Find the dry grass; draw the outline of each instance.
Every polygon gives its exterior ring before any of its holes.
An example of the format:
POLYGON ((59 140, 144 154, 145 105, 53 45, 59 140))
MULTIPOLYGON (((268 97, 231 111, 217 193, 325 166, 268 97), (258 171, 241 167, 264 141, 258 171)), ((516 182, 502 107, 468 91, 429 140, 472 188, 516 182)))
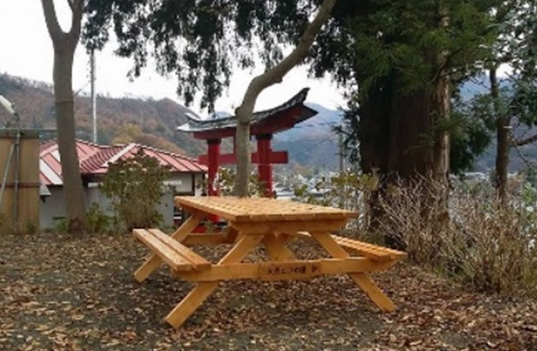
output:
POLYGON ((387 218, 383 223, 383 232, 396 236, 404 244, 410 259, 417 264, 461 280, 478 291, 490 291, 504 293, 537 296, 537 250, 535 243, 537 236, 537 216, 529 206, 524 205, 520 196, 506 206, 501 206, 499 202, 484 193, 454 192, 450 195, 448 216, 442 216, 446 211, 435 197, 440 193, 437 185, 421 181, 408 185, 401 185, 393 189, 381 202, 387 218))

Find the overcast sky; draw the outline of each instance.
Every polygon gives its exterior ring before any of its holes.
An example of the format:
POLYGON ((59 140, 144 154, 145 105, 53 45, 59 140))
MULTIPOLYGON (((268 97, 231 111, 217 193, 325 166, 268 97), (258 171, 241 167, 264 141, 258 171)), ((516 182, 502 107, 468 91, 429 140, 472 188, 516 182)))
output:
MULTIPOLYGON (((35 80, 51 83, 53 58, 52 45, 45 24, 40 0, 0 0, 0 72, 35 80)), ((97 89, 100 94, 109 94, 113 96, 141 96, 159 98, 167 97, 181 103, 181 99, 175 94, 177 83, 173 78, 167 79, 157 74, 151 65, 144 70, 141 77, 131 83, 127 77, 127 73, 132 66, 130 59, 122 59, 112 54, 113 46, 109 46, 102 52, 97 54, 97 89)), ((308 102, 315 102, 334 109, 344 105, 341 93, 328 79, 318 80, 308 79, 305 67, 298 67, 288 74, 282 83, 268 89, 258 98, 257 109, 267 108, 280 104, 306 86, 311 88, 308 98, 308 102)), ((232 80, 230 88, 217 102, 216 110, 230 112, 240 104, 242 96, 252 76, 251 72, 236 72, 232 80)), ((89 91, 89 58, 83 47, 78 46, 73 75, 74 91, 85 87, 84 91, 89 91)), ((70 18, 66 0, 54 0, 63 28, 68 29, 70 18)), ((199 111, 198 106, 193 106, 193 110, 199 111)))

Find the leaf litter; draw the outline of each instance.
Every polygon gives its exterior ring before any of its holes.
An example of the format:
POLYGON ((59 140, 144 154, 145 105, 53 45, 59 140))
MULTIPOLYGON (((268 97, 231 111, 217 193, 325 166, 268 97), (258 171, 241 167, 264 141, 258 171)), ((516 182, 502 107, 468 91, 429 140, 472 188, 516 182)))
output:
MULTIPOLYGON (((37 236, 4 236, 0 242, 0 350, 37 350, 74 351, 111 350, 317 350, 362 350, 367 351, 384 350, 464 350, 537 351, 537 305, 535 301, 469 292, 460 286, 404 263, 374 277, 378 284, 394 301, 398 308, 395 313, 380 313, 351 280, 343 276, 322 277, 307 281, 262 282, 245 280, 222 283, 216 292, 175 332, 162 319, 192 288, 192 284, 173 279, 164 266, 142 284, 135 282, 132 275, 148 252, 128 235, 72 237, 58 234, 46 233, 37 236)), ((316 257, 315 246, 292 244, 292 249, 304 256, 316 257)), ((215 259, 225 252, 225 248, 206 248, 195 248, 201 253, 215 259)), ((250 259, 263 255, 261 248, 250 259)))

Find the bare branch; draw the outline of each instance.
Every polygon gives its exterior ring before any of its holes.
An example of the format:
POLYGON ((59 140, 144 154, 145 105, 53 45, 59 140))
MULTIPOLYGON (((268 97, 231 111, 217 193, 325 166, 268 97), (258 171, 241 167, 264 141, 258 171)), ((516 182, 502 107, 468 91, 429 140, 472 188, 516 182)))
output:
POLYGON ((302 61, 307 55, 312 44, 324 23, 328 21, 332 10, 337 0, 325 0, 322 4, 316 16, 307 28, 293 51, 279 63, 264 73, 252 80, 244 97, 243 104, 252 98, 256 99, 260 92, 266 88, 282 81, 283 77, 294 67, 302 61))
POLYGON ((71 27, 69 35, 75 46, 77 45, 80 36, 82 19, 84 7, 84 0, 69 0, 72 12, 72 16, 71 27))
POLYGON ((265 89, 282 81, 283 77, 294 67, 302 62, 308 54, 309 50, 321 28, 329 19, 332 10, 337 0, 324 0, 317 14, 300 39, 297 45, 291 53, 275 66, 269 69, 264 73, 254 78, 249 84, 240 106, 236 109, 236 113, 238 122, 236 131, 237 159, 237 171, 234 188, 234 194, 240 196, 248 196, 248 189, 250 161, 249 148, 250 125, 256 101, 260 93, 265 89))

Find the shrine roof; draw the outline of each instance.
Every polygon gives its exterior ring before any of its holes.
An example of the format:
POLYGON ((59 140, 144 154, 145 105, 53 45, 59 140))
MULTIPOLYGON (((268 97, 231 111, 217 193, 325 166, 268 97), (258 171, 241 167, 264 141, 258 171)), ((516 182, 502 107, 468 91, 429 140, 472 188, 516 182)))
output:
MULTIPOLYGON (((291 128, 295 125, 316 115, 319 112, 303 104, 310 88, 304 88, 298 93, 283 104, 270 109, 254 112, 251 124, 254 130, 256 126, 262 125, 274 118, 285 118, 286 123, 273 132, 279 132, 291 128)), ((233 116, 217 118, 203 119, 197 117, 191 114, 186 114, 188 122, 178 127, 177 130, 182 132, 195 133, 216 131, 229 130, 234 130, 237 123, 237 117, 233 116)))

